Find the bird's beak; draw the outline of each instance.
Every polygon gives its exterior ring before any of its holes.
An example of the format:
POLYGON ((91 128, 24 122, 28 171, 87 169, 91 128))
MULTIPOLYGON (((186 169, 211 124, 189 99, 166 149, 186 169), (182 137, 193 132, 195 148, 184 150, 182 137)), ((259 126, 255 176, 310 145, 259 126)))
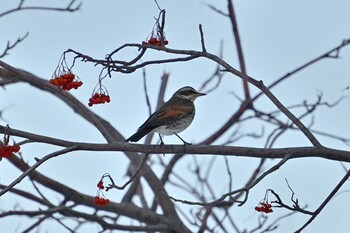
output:
POLYGON ((207 94, 203 93, 198 92, 194 94, 194 95, 190 98, 193 102, 197 97, 206 95, 207 94))
POLYGON ((197 94, 197 97, 206 95, 208 94, 197 92, 196 96, 197 94))

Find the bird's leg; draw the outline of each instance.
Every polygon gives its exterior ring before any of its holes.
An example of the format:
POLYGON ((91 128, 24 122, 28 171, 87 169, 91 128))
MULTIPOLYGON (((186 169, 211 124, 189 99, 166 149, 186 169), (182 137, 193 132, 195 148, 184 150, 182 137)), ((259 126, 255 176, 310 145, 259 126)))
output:
MULTIPOLYGON (((158 133, 161 143, 160 144, 162 147, 164 144, 164 143, 160 134, 158 133)), ((165 154, 163 152, 163 157, 165 157, 165 154)))
POLYGON ((164 145, 164 143, 160 134, 158 132, 159 137, 161 142, 160 145, 164 145))
POLYGON ((192 143, 189 143, 182 139, 179 135, 175 133, 175 134, 184 144, 185 145, 192 145, 192 143))

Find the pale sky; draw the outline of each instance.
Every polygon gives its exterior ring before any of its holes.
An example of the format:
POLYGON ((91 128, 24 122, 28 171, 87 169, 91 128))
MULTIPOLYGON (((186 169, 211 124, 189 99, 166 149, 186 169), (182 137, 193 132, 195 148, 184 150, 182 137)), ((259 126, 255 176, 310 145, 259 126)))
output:
MULTIPOLYGON (((82 9, 75 13, 32 11, 19 12, 0 18, 0 54, 8 41, 13 41, 29 31, 29 36, 3 59, 6 63, 30 72, 40 77, 50 79, 63 52, 70 48, 99 59, 125 43, 141 43, 151 32, 158 9, 153 1, 107 1, 83 1, 82 9)), ((276 0, 234 1, 248 74, 258 80, 263 80, 266 85, 305 63, 340 44, 342 40, 350 37, 350 2, 346 0, 280 1, 276 0)), ((105 142, 96 130, 55 97, 24 84, 15 84, 0 90, 0 110, 6 108, 0 120, 1 125, 9 124, 13 128, 62 139, 85 142, 105 142)), ((339 162, 313 158, 289 160, 281 169, 268 177, 251 191, 248 202, 242 207, 233 208, 235 218, 240 228, 257 224, 254 206, 263 198, 267 187, 281 193, 286 201, 291 197, 285 182, 287 178, 301 204, 309 205, 310 210, 315 210, 337 184, 345 173, 339 162)), ((166 10, 166 34, 170 48, 201 50, 198 25, 202 23, 208 52, 218 55, 221 40, 224 44, 224 59, 238 69, 238 63, 231 28, 228 19, 208 9, 205 4, 213 4, 219 9, 226 11, 226 1, 190 1, 186 0, 172 1, 158 0, 160 6, 166 10)), ((341 91, 350 84, 350 48, 346 47, 341 51, 340 59, 323 60, 299 73, 271 90, 285 106, 301 103, 305 100, 316 101, 318 94, 322 92, 325 101, 334 102, 344 95, 349 97, 349 91, 341 91)), ((97 153, 78 152, 53 159, 42 165, 39 171, 86 194, 95 195, 95 186, 101 175, 108 172, 122 183, 129 161, 120 153, 97 153)), ((107 120, 126 137, 131 136, 149 114, 143 90, 142 70, 128 75, 116 74, 104 81, 112 100, 110 104, 93 107, 94 111, 107 120)), ((217 129, 237 109, 239 102, 231 93, 233 92, 242 98, 242 86, 239 78, 226 74, 218 90, 196 101, 197 114, 193 124, 180 135, 189 142, 198 143, 217 129)), ((210 61, 199 59, 192 62, 149 66, 146 71, 150 99, 154 111, 161 76, 164 71, 170 72, 170 80, 165 97, 166 101, 180 87, 189 85, 197 88, 215 71, 216 65, 210 61)), ((350 232, 350 226, 348 210, 350 205, 348 192, 336 196, 304 232, 308 233, 329 232, 350 232)), ((313 129, 349 138, 349 98, 334 108, 321 107, 314 115, 313 129)), ((85 83, 81 88, 70 93, 87 104, 98 78, 100 67, 78 62, 73 69, 85 83)), ((230 161, 235 188, 240 188, 260 160, 231 157, 230 161)), ((34 157, 42 157, 56 149, 47 145, 35 144, 22 147, 23 156, 31 164, 35 163, 34 157)), ((299 133, 287 133, 276 142, 275 147, 311 146, 305 136, 299 133)), ((296 230, 306 222, 309 216, 295 213, 290 219, 280 223, 280 228, 274 232, 288 232, 296 230)), ((7 161, 1 160, 0 165, 0 180, 4 185, 11 182, 20 174, 7 161)), ((222 177, 226 177, 222 170, 224 159, 219 157, 214 169, 218 183, 213 182, 219 192, 223 192, 227 184, 222 177)), ((20 224, 16 218, 0 219, 0 228, 15 233, 18 226, 22 229, 29 225, 24 221, 20 224)), ((9 193, 0 198, 0 209, 6 209, 17 204, 25 206, 24 201, 9 193)), ((348 146, 336 140, 316 135, 324 146, 346 150, 350 150, 348 146)), ((250 125, 246 124, 239 129, 242 133, 260 133, 264 123, 256 121, 250 125)), ((264 147, 265 140, 245 139, 232 144, 238 146, 264 147)), ((276 110, 275 106, 263 96, 256 104, 262 110, 276 110)), ((0 1, 0 13, 17 5, 17 1, 0 1)), ((162 58, 165 54, 152 51, 143 59, 162 58)), ((118 59, 126 59, 135 56, 136 52, 131 50, 122 53, 118 59)), ((113 190, 108 194, 111 201, 118 201, 122 195, 113 190)), ((180 143, 176 137, 165 137, 165 143, 180 143)), ((186 169, 187 164, 192 160, 190 156, 179 165, 179 169, 186 169)), ((47 1, 28 1, 27 5, 44 5, 47 1)), ((211 156, 197 156, 204 163, 210 161, 211 156)), ((289 212, 277 209, 272 218, 289 212)), ((26 189, 30 184, 26 181, 15 187, 26 189)), ((47 223, 41 228, 58 233, 47 223)), ((182 199, 181 193, 168 189, 170 193, 182 199)), ((347 182, 340 191, 349 191, 350 187, 347 182)), ((63 6, 62 1, 50 1, 57 6, 63 6)), ((304 122, 308 126, 313 121, 309 116, 304 122)), ((265 165, 267 169, 278 161, 272 161, 265 165)), ((258 93, 257 89, 250 86, 252 95, 258 93)), ((223 139, 213 144, 224 143, 223 139)), ((270 133, 268 126, 264 133, 270 133)))

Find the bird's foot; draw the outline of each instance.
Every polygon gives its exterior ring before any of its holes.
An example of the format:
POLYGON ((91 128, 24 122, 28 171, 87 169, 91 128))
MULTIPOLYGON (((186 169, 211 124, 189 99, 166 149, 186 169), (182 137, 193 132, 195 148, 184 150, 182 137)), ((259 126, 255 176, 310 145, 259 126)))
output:
POLYGON ((191 143, 189 143, 182 139, 179 135, 175 133, 175 134, 184 144, 184 146, 191 145, 193 144, 191 143))
POLYGON ((185 141, 183 141, 184 145, 184 146, 191 145, 193 144, 185 141))
MULTIPOLYGON (((165 145, 160 134, 159 133, 160 140, 160 144, 158 145, 163 146, 165 145)), ((163 157, 165 157, 165 153, 163 153, 163 157)))

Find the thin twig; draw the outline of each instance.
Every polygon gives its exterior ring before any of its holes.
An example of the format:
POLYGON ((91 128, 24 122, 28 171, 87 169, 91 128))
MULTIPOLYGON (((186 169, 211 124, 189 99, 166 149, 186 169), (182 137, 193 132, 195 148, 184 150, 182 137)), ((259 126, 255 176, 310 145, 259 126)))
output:
POLYGON ((73 151, 77 149, 77 146, 74 146, 74 145, 67 148, 51 153, 45 156, 41 159, 37 160, 37 162, 31 167, 23 173, 10 184, 4 189, 0 191, 0 196, 1 196, 7 192, 17 184, 19 183, 27 176, 33 171, 39 167, 39 166, 45 162, 50 159, 66 153, 73 151))
POLYGON ((214 5, 209 4, 205 4, 208 8, 221 15, 224 16, 228 17, 230 15, 228 14, 214 6, 214 5))
MULTIPOLYGON (((318 62, 323 59, 328 58, 338 58, 339 52, 340 54, 341 49, 350 44, 350 39, 344 39, 341 43, 341 44, 335 47, 306 63, 289 72, 275 81, 266 88, 271 89, 278 84, 284 80, 297 73, 314 64, 318 62), (337 56, 332 56, 330 55, 334 53, 336 53, 337 56)), ((257 94, 253 99, 254 100, 261 96, 264 93, 260 92, 262 93, 257 94)))
MULTIPOLYGON (((227 0, 228 4, 229 17, 231 24, 234 37, 237 50, 237 54, 239 62, 240 67, 240 71, 244 74, 246 74, 246 68, 243 51, 242 45, 239 33, 237 20, 234 9, 233 2, 232 0, 227 0)), ((243 86, 245 97, 246 99, 250 99, 250 93, 248 84, 247 80, 243 80, 243 86)))
MULTIPOLYGON (((219 86, 225 73, 224 72, 220 72, 220 67, 221 66, 217 65, 212 75, 210 75, 208 79, 202 83, 201 87, 197 90, 202 91, 207 87, 207 86, 210 82, 211 83, 216 77, 217 81, 216 83, 212 88, 206 89, 205 93, 207 94, 217 89, 219 86)), ((220 43, 219 56, 222 60, 223 58, 223 41, 222 39, 220 43)))
POLYGON ((11 41, 8 41, 5 49, 3 53, 1 54, 0 55, 0 59, 4 57, 10 53, 8 52, 12 49, 13 49, 20 43, 28 37, 29 33, 28 31, 24 36, 18 38, 15 42, 11 43, 9 42, 11 41))
POLYGON ((232 190, 232 183, 233 185, 232 179, 232 175, 229 164, 228 159, 226 156, 224 156, 226 168, 228 174, 229 180, 229 186, 228 191, 231 192, 232 190))
POLYGON ((259 176, 256 180, 247 186, 243 188, 238 189, 231 192, 229 192, 223 195, 219 198, 213 201, 209 202, 197 202, 185 200, 178 199, 171 196, 169 196, 173 201, 180 202, 184 204, 192 205, 209 206, 223 206, 232 205, 232 202, 225 202, 224 200, 228 197, 241 192, 246 192, 246 195, 243 201, 235 201, 240 203, 239 206, 243 205, 247 200, 249 191, 252 188, 262 180, 268 175, 279 169, 282 165, 292 157, 291 154, 287 154, 282 160, 259 176))
POLYGON ((349 179, 350 175, 350 170, 347 171, 347 172, 337 185, 328 196, 316 210, 310 219, 300 228, 296 231, 295 232, 295 233, 299 233, 307 227, 318 215, 328 203, 339 190, 343 185, 349 179))
POLYGON ((149 154, 146 154, 143 158, 141 163, 138 168, 137 168, 135 172, 125 184, 120 186, 116 185, 114 181, 111 176, 108 176, 111 182, 111 184, 106 187, 106 191, 108 191, 110 189, 115 188, 119 190, 122 190, 126 188, 139 174, 143 166, 147 161, 149 154))
POLYGON ((0 13, 0 17, 2 17, 15 12, 26 10, 34 10, 53 11, 70 12, 74 12, 80 10, 81 6, 82 6, 82 2, 76 5, 78 6, 73 7, 73 4, 77 1, 75 0, 71 0, 71 2, 65 7, 51 7, 33 6, 23 6, 23 5, 25 1, 23 0, 21 0, 21 1, 17 7, 10 10, 8 10, 2 13, 0 13))
POLYGON ((152 110, 149 98, 147 87, 146 72, 146 70, 144 69, 142 69, 143 79, 143 84, 145 97, 147 106, 148 106, 149 115, 153 114, 152 113, 152 110))
POLYGON ((200 37, 201 39, 202 52, 207 52, 206 49, 205 45, 204 36, 203 29, 201 24, 199 24, 200 37))

